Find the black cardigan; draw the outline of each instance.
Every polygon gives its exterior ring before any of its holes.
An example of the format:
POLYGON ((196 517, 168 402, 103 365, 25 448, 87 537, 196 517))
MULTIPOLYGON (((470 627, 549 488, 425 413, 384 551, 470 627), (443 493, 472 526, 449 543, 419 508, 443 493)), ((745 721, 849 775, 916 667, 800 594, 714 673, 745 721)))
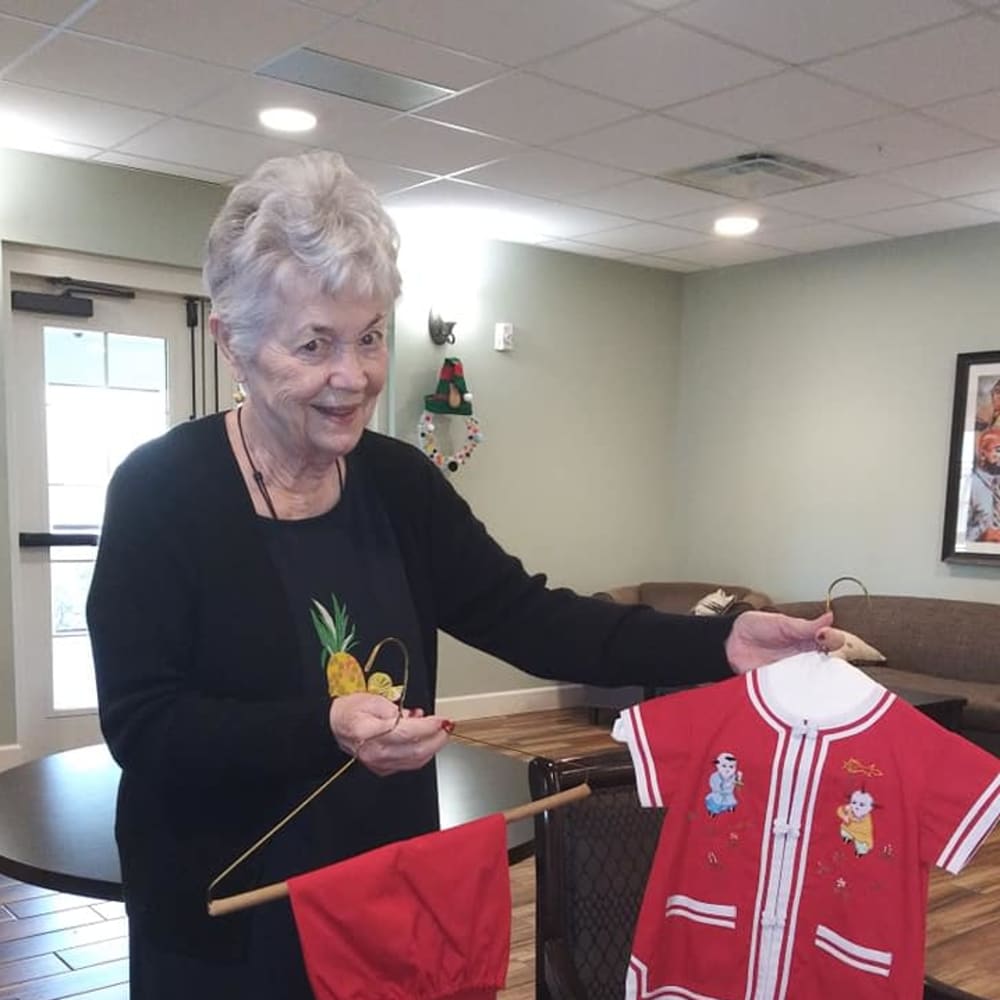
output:
MULTIPOLYGON (((328 729, 328 701, 302 697, 293 686, 296 673, 282 668, 300 655, 294 624, 220 414, 180 426, 134 452, 117 470, 109 488, 104 528, 88 605, 104 736, 123 771, 116 826, 130 918, 154 937, 193 954, 238 957, 246 934, 240 914, 212 921, 203 914, 208 881, 281 816, 289 783, 320 779, 345 759, 328 729)), ((708 617, 677 617, 578 596, 565 588, 553 590, 500 548, 441 473, 416 448, 367 431, 348 463, 371 476, 394 529, 420 623, 430 692, 435 691, 438 628, 539 677, 603 685, 705 681, 731 675, 722 646, 732 621, 708 617)), ((371 845, 437 823, 432 767, 422 779, 401 780, 397 810, 389 810, 371 845)), ((252 885, 255 867, 250 863, 225 882, 222 895, 252 885)))

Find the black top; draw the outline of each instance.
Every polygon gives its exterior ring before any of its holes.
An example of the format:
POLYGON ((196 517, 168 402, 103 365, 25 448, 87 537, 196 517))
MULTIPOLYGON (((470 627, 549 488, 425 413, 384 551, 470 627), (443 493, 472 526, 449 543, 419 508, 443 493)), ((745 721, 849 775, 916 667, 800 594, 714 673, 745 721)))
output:
MULTIPOLYGON (((178 426, 130 455, 112 477, 88 609, 104 735, 123 772, 116 827, 129 915, 148 934, 177 949, 219 957, 241 953, 247 927, 240 913, 216 921, 206 916, 205 893, 209 881, 281 817, 290 782, 319 782, 346 759, 329 732, 327 697, 302 692, 299 672, 287 668, 301 657, 300 638, 274 561, 226 434, 222 414, 178 426)), ((431 711, 436 686, 437 628, 540 677, 594 684, 686 683, 730 676, 722 642, 733 624, 725 618, 673 616, 548 589, 543 575, 528 576, 520 562, 502 550, 439 471, 415 447, 367 431, 350 459, 350 476, 368 476, 394 534, 420 633, 412 652, 422 659, 431 711)), ((397 839, 436 819, 433 796, 403 780, 391 806, 373 812, 357 831, 357 846, 397 839)), ((259 866, 250 861, 235 872, 222 889, 227 894, 258 884, 259 866)))
MULTIPOLYGON (((351 462, 341 501, 324 515, 298 520, 257 519, 285 592, 287 610, 295 624, 301 656, 286 667, 299 673, 298 687, 302 695, 322 701, 328 698, 326 667, 331 651, 359 673, 380 641, 388 637, 399 639, 408 650, 409 664, 404 706, 428 708, 430 698, 417 618, 396 540, 382 504, 362 464, 351 462), (318 622, 333 622, 334 637, 322 634, 318 622)), ((350 857, 389 840, 382 819, 403 796, 416 804, 404 817, 411 829, 397 824, 393 834, 413 836, 436 829, 436 792, 434 767, 382 779, 356 764, 288 825, 262 850, 260 880, 270 883, 350 857)), ((387 673, 398 686, 404 681, 404 662, 399 646, 389 643, 379 651, 370 671, 387 673)), ((287 812, 306 797, 316 782, 290 781, 283 811, 287 812)))

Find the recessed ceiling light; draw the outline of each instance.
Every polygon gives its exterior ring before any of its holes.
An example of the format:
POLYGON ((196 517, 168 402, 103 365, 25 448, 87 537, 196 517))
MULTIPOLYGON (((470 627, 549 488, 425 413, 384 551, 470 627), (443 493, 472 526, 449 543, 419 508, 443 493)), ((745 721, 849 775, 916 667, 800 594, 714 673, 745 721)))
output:
POLYGON ((716 219, 713 228, 716 235, 732 237, 749 235, 757 230, 759 226, 759 220, 750 216, 727 216, 716 219))
POLYGON ((275 107, 261 110, 258 116, 260 123, 266 127, 274 130, 288 132, 304 132, 315 128, 317 121, 316 116, 310 112, 300 109, 275 107))

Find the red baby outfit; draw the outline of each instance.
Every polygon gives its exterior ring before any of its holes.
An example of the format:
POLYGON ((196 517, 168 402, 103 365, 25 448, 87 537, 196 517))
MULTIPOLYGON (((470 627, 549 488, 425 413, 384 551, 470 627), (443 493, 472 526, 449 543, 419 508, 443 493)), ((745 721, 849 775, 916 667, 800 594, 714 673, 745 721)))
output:
POLYGON ((345 861, 289 880, 289 891, 310 983, 318 1000, 490 1000, 505 983, 510 947, 511 898, 506 849, 506 825, 499 814, 456 827, 389 845, 345 861))
POLYGON ((959 873, 1000 817, 1000 760, 938 725, 877 684, 864 699, 841 717, 813 722, 783 713, 765 667, 740 678, 643 703, 623 713, 620 730, 632 752, 641 804, 668 807, 636 931, 625 990, 626 1000, 795 1000, 846 997, 856 1000, 918 1000, 922 993, 928 870, 931 864, 959 873))

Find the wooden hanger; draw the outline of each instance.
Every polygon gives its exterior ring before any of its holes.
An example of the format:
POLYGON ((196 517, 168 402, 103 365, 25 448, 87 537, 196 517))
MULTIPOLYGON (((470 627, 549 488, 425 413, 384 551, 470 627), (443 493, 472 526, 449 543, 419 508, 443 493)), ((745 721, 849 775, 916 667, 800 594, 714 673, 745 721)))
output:
MULTIPOLYGON (((287 897, 289 893, 288 882, 279 882, 238 894, 209 901, 207 907, 210 916, 219 916, 250 908, 271 901, 287 897)), ((505 822, 509 824, 551 809, 557 808, 585 798, 591 794, 590 786, 585 783, 561 792, 518 806, 502 813, 505 822)))

